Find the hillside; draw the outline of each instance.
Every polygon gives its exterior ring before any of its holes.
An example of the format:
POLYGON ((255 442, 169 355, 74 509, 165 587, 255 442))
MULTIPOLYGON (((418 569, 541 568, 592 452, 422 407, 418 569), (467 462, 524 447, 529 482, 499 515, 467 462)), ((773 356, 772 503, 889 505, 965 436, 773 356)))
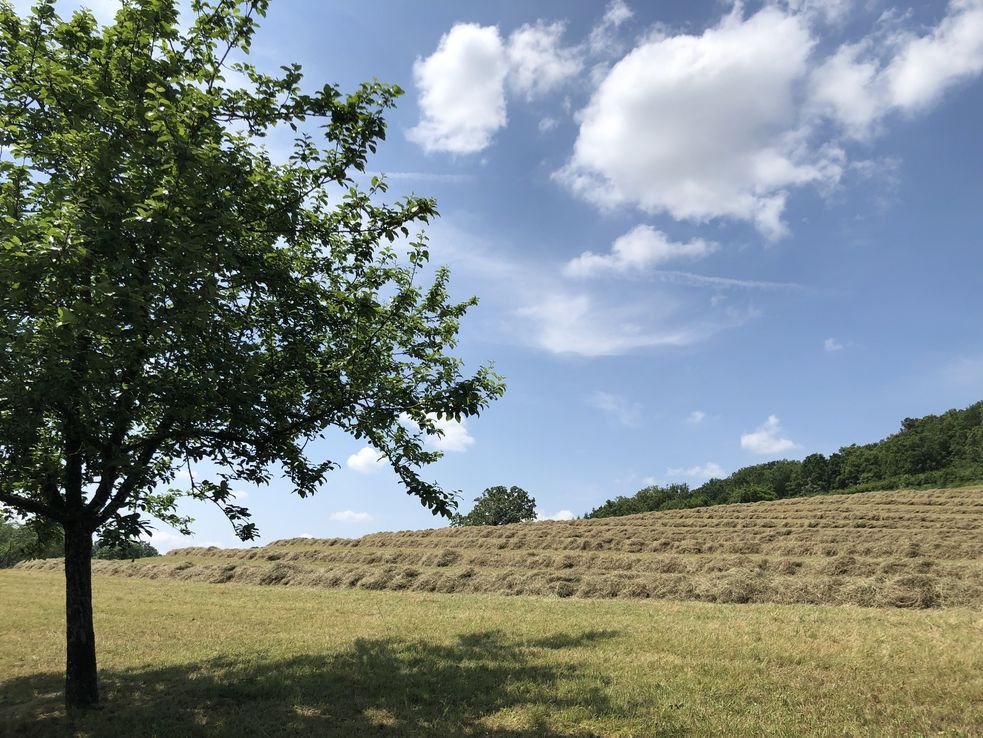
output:
MULTIPOLYGON (((732 602, 846 604, 897 607, 983 606, 983 487, 940 490, 864 493, 701 508, 605 519, 530 523, 496 527, 445 528, 369 535, 359 539, 290 539, 251 549, 184 548, 162 557, 131 562, 94 561, 95 574, 205 581, 440 592, 474 592, 607 598, 646 598, 732 602)), ((61 567, 58 559, 21 563, 20 568, 51 569, 61 567)))
POLYGON ((857 492, 968 485, 983 482, 983 401, 963 409, 951 409, 941 414, 901 420, 900 430, 875 443, 845 446, 829 456, 813 453, 801 460, 775 460, 742 468, 722 479, 711 479, 693 490, 686 484, 655 485, 646 487, 629 496, 619 496, 606 501, 584 516, 596 518, 732 503, 772 500, 826 493, 857 492))

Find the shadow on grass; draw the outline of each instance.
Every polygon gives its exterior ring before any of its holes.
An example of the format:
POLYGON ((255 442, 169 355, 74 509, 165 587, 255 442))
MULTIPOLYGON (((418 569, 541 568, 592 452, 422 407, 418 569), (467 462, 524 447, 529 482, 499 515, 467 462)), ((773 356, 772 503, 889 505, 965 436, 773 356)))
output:
MULTIPOLYGON (((607 683, 579 672, 576 661, 563 659, 563 650, 582 647, 616 636, 612 631, 589 631, 578 635, 558 634, 538 640, 516 641, 498 631, 463 634, 452 644, 397 640, 357 640, 345 651, 332 655, 310 655, 277 660, 249 655, 165 668, 101 672, 104 707, 68 721, 60 705, 62 677, 51 673, 10 680, 0 685, 0 733, 27 737, 56 735, 193 736, 311 735, 316 736, 491 736, 525 738, 567 735, 597 735, 583 726, 618 715, 606 691, 607 683)), ((653 726, 652 735, 677 733, 669 725, 653 726)))

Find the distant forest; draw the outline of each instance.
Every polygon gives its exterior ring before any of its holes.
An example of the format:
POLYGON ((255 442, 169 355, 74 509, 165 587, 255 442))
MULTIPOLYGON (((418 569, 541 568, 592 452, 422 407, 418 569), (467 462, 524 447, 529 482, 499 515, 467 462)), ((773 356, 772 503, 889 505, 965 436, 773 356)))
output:
POLYGON ((724 479, 712 479, 693 490, 686 483, 644 487, 632 496, 620 496, 607 501, 587 514, 585 518, 600 518, 655 511, 779 499, 835 492, 843 493, 934 486, 951 486, 983 481, 983 401, 962 410, 950 410, 943 414, 903 420, 900 431, 876 443, 846 446, 829 456, 814 453, 801 460, 779 460, 742 468, 724 479))

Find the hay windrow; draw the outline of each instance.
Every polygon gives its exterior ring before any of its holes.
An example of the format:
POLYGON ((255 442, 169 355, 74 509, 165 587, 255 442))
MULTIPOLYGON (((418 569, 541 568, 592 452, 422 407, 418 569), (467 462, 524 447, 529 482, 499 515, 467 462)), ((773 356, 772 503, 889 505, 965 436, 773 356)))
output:
MULTIPOLYGON (((554 521, 495 527, 451 528, 373 534, 359 539, 289 539, 250 549, 182 548, 156 559, 93 562, 98 575, 177 579, 215 583, 237 582, 275 586, 300 586, 600 598, 696 600, 735 603, 799 603, 911 608, 965 607, 983 609, 983 487, 905 492, 876 492, 713 507, 594 520, 554 521)), ((25 569, 60 569, 60 559, 21 563, 25 569)))

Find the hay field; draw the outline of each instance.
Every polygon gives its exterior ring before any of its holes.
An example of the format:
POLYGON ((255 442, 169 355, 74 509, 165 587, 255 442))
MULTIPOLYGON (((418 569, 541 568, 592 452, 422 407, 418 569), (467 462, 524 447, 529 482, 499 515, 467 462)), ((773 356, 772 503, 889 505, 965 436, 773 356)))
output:
POLYGON ((256 586, 104 577, 94 578, 94 612, 105 706, 69 723, 62 707, 64 655, 64 580, 59 572, 0 570, 0 738, 106 737, 151 738, 297 736, 439 738, 547 738, 559 736, 630 738, 737 736, 910 737, 983 737, 983 620, 979 611, 962 608, 913 610, 797 605, 728 605, 694 602, 594 600, 256 586))
MULTIPOLYGON (((358 539, 290 539, 251 549, 184 548, 160 558, 125 562, 95 562, 95 573, 140 577, 277 585, 596 598, 650 598, 734 603, 837 604, 907 608, 960 607, 983 608, 983 487, 936 490, 875 492, 701 508, 594 520, 531 523, 494 527, 449 528, 374 534, 358 539)), ((24 563, 23 568, 56 569, 60 561, 24 563)))

